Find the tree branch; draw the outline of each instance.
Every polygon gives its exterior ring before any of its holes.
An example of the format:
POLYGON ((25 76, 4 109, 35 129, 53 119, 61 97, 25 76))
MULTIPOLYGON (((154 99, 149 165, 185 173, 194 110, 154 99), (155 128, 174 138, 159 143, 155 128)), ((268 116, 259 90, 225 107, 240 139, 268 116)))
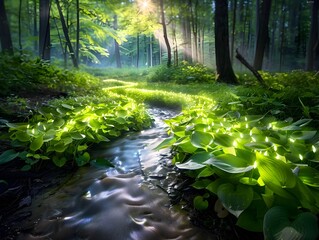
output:
POLYGON ((248 63, 246 59, 239 53, 238 49, 236 49, 236 58, 246 67, 252 72, 257 79, 260 84, 264 87, 265 87, 269 88, 268 87, 265 83, 262 77, 254 67, 248 63))

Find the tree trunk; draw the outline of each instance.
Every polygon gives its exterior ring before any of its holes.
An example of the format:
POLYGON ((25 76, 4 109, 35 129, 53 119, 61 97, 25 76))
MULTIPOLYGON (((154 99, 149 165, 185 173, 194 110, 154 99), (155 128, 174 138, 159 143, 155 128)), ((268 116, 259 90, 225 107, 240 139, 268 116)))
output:
POLYGON ((231 60, 233 63, 234 57, 234 53, 235 37, 236 21, 237 2, 237 0, 234 0, 233 3, 233 11, 232 22, 232 26, 231 43, 231 48, 230 52, 231 56, 231 60))
POLYGON ((11 56, 13 53, 13 47, 12 42, 10 29, 9 24, 6 13, 5 5, 4 4, 4 0, 0 0, 0 34, 1 46, 2 52, 6 52, 10 54, 11 56))
POLYGON ((284 52, 285 34, 285 29, 286 13, 286 9, 285 0, 283 0, 282 3, 281 9, 282 11, 281 28, 280 35, 280 51, 279 66, 279 70, 281 73, 282 69, 283 62, 284 56, 284 52))
POLYGON ((75 52, 74 51, 69 37, 68 30, 64 17, 62 11, 59 1, 60 0, 55 0, 58 10, 63 31, 66 42, 67 47, 68 47, 73 64, 74 67, 77 68, 78 68, 78 64, 77 60, 75 56, 75 52))
POLYGON ((40 13, 39 40, 39 54, 41 59, 43 60, 50 61, 51 54, 50 47, 50 7, 51 5, 50 0, 40 0, 40 6, 39 4, 40 9, 40 13))
POLYGON ((268 24, 269 20, 271 5, 271 0, 263 0, 261 4, 261 11, 258 30, 257 36, 256 53, 255 51, 254 68, 257 70, 261 70, 262 68, 264 55, 267 43, 269 42, 268 24))
POLYGON ((137 34, 136 47, 136 68, 139 68, 139 64, 140 52, 140 45, 139 34, 137 34))
POLYGON ((79 58, 79 54, 80 42, 79 44, 80 38, 80 11, 79 0, 76 0, 76 44, 75 49, 76 47, 75 53, 75 57, 77 61, 77 63, 78 65, 80 61, 79 58))
POLYGON ((215 45, 216 57, 217 77, 217 81, 233 84, 237 84, 237 79, 235 75, 231 64, 229 46, 228 20, 228 9, 227 0, 215 0, 216 11, 215 16, 215 45))
POLYGON ((315 69, 315 65, 316 49, 318 45, 318 10, 319 0, 315 0, 309 4, 313 4, 312 5, 311 26, 307 49, 307 57, 306 70, 308 71, 312 71, 315 69))
MULTIPOLYGON (((122 67, 121 60, 119 44, 115 38, 114 41, 114 52, 116 63, 117 68, 121 68, 122 67)), ((117 15, 114 15, 114 23, 113 27, 116 32, 118 28, 118 22, 117 15)))
POLYGON ((19 49, 21 55, 22 53, 22 39, 21 24, 21 19, 22 15, 21 17, 22 9, 22 0, 19 0, 19 6, 18 21, 18 33, 19 49))
POLYGON ((168 54, 167 63, 167 67, 171 67, 172 63, 172 57, 171 48, 168 37, 167 32, 165 17, 164 9, 164 5, 163 0, 160 0, 161 18, 161 22, 163 30, 163 35, 167 50, 167 56, 168 54))
MULTIPOLYGON (((37 0, 34 0, 33 3, 33 36, 36 37, 38 36, 37 23, 37 0)), ((38 42, 36 41, 34 41, 34 52, 37 52, 38 50, 38 42)))

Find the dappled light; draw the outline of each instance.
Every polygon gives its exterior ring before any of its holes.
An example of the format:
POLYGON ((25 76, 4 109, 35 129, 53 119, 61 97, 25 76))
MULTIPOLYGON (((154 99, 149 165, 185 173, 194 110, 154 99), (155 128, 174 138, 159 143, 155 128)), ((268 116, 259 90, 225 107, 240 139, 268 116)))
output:
POLYGON ((84 0, 20 1, 0 0, 0 223, 0 239, 66 239, 167 240, 171 239, 274 240, 306 239, 315 240, 319 238, 319 102, 318 19, 319 1, 278 1, 194 0, 182 1, 150 0, 96 1, 84 0))

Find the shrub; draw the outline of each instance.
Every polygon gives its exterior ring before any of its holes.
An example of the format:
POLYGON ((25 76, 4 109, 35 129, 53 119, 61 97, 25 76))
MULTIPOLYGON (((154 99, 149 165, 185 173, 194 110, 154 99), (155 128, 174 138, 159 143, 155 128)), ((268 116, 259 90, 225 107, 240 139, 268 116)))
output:
POLYGON ((215 81, 215 75, 213 71, 205 66, 201 64, 190 64, 184 61, 180 65, 174 66, 169 68, 165 66, 161 66, 150 76, 149 81, 154 82, 172 82, 180 84, 193 83, 211 83, 215 81))

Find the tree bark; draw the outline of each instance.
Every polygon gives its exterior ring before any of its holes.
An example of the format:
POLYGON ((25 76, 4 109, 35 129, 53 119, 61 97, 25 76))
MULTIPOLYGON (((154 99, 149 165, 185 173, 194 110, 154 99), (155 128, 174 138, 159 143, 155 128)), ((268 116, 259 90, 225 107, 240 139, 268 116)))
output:
POLYGON ((80 42, 79 44, 80 38, 80 11, 79 0, 76 0, 76 44, 75 57, 77 61, 77 64, 79 64, 80 60, 79 61, 79 56, 80 42))
POLYGON ((229 44, 228 21, 228 9, 227 0, 215 0, 216 11, 215 16, 215 45, 216 57, 217 77, 217 81, 223 82, 231 84, 237 84, 237 79, 234 73, 231 63, 230 56, 229 44))
POLYGON ((311 26, 307 49, 307 57, 306 70, 309 71, 313 71, 315 68, 315 64, 316 50, 318 46, 318 10, 319 0, 315 0, 309 4, 313 4, 312 5, 311 26))
POLYGON ((235 37, 236 21, 237 4, 237 0, 234 0, 233 3, 233 8, 232 25, 231 42, 231 48, 230 52, 231 56, 231 61, 233 62, 234 53, 235 37))
POLYGON ((267 86, 264 81, 260 74, 252 67, 254 66, 251 66, 243 56, 239 53, 238 49, 236 49, 236 58, 246 67, 252 72, 262 86, 267 87, 267 86))
POLYGON ((1 46, 2 52, 6 52, 10 54, 11 56, 13 53, 13 47, 12 42, 10 29, 9 24, 6 13, 5 5, 4 4, 4 0, 0 0, 0 34, 1 46))
POLYGON ((50 61, 51 54, 50 47, 51 49, 50 42, 50 4, 51 6, 50 0, 40 0, 40 6, 39 4, 40 12, 39 40, 39 54, 41 59, 43 60, 50 61))
MULTIPOLYGON (((119 44, 115 38, 114 41, 114 52, 116 63, 117 68, 121 68, 122 67, 121 60, 119 44)), ((114 15, 113 19, 114 19, 113 27, 115 31, 118 29, 118 24, 117 15, 114 15)))
POLYGON ((63 31, 66 42, 66 43, 68 47, 73 64, 74 67, 77 68, 78 68, 78 64, 77 60, 75 56, 75 52, 74 51, 69 37, 68 30, 64 17, 62 11, 59 1, 60 0, 55 0, 58 10, 63 31))
POLYGON ((261 11, 258 30, 257 37, 256 51, 255 54, 254 65, 253 65, 256 70, 261 70, 262 68, 264 55, 267 43, 269 42, 268 24, 269 20, 271 5, 271 0, 263 0, 261 4, 261 11))
POLYGON ((163 30, 163 35, 167 50, 167 56, 168 54, 167 63, 167 67, 171 67, 172 63, 172 58, 171 47, 169 41, 167 32, 165 16, 164 9, 164 5, 163 0, 160 0, 161 18, 161 22, 163 30))

